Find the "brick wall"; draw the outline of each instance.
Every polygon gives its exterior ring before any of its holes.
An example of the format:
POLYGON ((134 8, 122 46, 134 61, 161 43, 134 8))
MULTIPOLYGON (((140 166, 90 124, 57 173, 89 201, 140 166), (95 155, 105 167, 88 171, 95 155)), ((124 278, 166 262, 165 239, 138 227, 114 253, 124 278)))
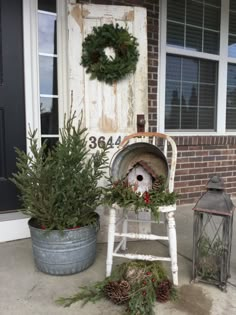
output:
MULTIPOLYGON (((182 136, 180 137, 174 137, 178 148, 178 159, 175 183, 176 190, 180 195, 179 203, 184 204, 195 203, 198 199, 203 191, 205 191, 205 186, 210 177, 216 174, 223 177, 227 192, 236 196, 236 137, 230 136, 196 136, 192 137, 182 136)), ((156 131, 157 121, 157 95, 158 61, 158 36, 159 32, 158 28, 159 8, 159 1, 149 0, 96 0, 84 1, 78 0, 77 3, 109 4, 107 5, 120 5, 139 6, 147 8, 147 27, 148 49, 148 93, 149 131, 156 131)))
POLYGON ((222 177, 225 183, 226 192, 232 195, 236 196, 236 137, 232 136, 190 136, 188 137, 181 136, 177 137, 173 137, 176 142, 178 149, 178 159, 175 182, 175 189, 180 195, 179 203, 184 204, 195 203, 199 198, 202 192, 204 192, 206 184, 211 177, 216 174, 222 177))

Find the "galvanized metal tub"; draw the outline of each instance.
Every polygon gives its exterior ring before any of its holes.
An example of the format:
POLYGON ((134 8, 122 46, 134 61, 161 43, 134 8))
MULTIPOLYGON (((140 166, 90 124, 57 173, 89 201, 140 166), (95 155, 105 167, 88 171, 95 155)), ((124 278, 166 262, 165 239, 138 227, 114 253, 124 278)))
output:
POLYGON ((120 150, 116 152, 111 161, 110 174, 113 180, 114 181, 123 180, 132 167, 136 164, 135 163, 141 160, 147 162, 156 174, 164 176, 166 179, 166 184, 168 183, 169 169, 167 160, 165 156, 162 152, 158 147, 148 143, 144 142, 139 142, 128 145, 120 150))
POLYGON ((96 249, 97 233, 99 225, 99 215, 98 218, 98 222, 97 226, 89 226, 73 229, 69 229, 61 231, 56 230, 48 231, 44 230, 39 227, 34 219, 30 219, 28 223, 29 225, 31 235, 34 260, 37 267, 42 272, 52 275, 66 275, 78 273, 89 267, 95 261, 96 253, 96 249))

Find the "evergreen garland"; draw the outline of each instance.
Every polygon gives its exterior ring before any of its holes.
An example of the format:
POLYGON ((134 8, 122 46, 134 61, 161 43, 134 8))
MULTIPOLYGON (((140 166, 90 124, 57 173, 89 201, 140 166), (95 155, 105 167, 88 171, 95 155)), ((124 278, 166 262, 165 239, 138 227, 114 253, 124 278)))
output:
POLYGON ((93 32, 87 35, 82 44, 82 52, 81 65, 86 68, 86 73, 89 73, 91 79, 96 79, 100 81, 103 81, 108 84, 111 84, 122 79, 129 74, 135 72, 139 55, 137 47, 138 47, 137 39, 127 31, 127 29, 122 27, 117 24, 115 26, 112 24, 104 24, 103 26, 93 27, 93 32), (113 48, 115 53, 115 57, 108 57, 105 52, 105 48, 113 48))
POLYGON ((171 282, 169 280, 166 271, 159 262, 135 261, 130 262, 124 263, 115 267, 110 277, 106 278, 102 281, 97 282, 93 285, 81 287, 81 291, 70 297, 64 298, 62 297, 57 300, 57 303, 67 307, 78 301, 83 301, 82 306, 89 302, 95 302, 103 298, 108 298, 112 303, 125 305, 125 314, 130 315, 155 315, 153 308, 156 301, 163 302, 176 299, 177 293, 171 282))
POLYGON ((159 207, 164 205, 168 205, 175 204, 176 200, 178 196, 175 192, 170 193, 165 190, 165 184, 166 180, 161 176, 159 176, 159 180, 161 184, 158 190, 152 189, 142 195, 140 193, 136 193, 134 188, 128 185, 127 181, 121 180, 114 183, 111 182, 108 187, 104 188, 104 196, 103 203, 111 206, 116 203, 118 205, 123 208, 131 207, 136 213, 141 209, 146 211, 150 210, 155 219, 158 220, 159 218, 159 207))

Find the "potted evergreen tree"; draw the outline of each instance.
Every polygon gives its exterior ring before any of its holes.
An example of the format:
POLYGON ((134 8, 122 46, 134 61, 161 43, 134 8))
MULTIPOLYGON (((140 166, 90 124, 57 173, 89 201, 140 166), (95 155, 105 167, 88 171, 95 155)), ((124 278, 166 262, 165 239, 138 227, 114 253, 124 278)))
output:
POLYGON ((87 268, 94 262, 96 253, 96 237, 99 226, 99 216, 95 211, 101 200, 102 190, 98 182, 104 175, 108 160, 106 147, 95 153, 91 153, 87 146, 87 130, 81 126, 81 119, 74 128, 75 112, 69 119, 64 121, 64 126, 60 131, 60 140, 52 149, 48 149, 45 142, 40 148, 37 144, 37 131, 29 132, 30 153, 26 153, 17 149, 17 173, 13 174, 12 180, 19 189, 21 202, 23 207, 22 212, 30 217, 29 224, 31 235, 34 260, 39 270, 49 274, 61 275, 77 273, 87 268))

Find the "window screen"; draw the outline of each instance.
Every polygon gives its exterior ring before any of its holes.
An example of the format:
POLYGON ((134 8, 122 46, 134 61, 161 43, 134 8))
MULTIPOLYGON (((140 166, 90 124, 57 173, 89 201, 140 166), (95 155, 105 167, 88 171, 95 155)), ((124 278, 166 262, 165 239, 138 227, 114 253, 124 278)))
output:
POLYGON ((168 0, 167 4, 167 45, 172 46, 179 47, 191 50, 214 54, 219 54, 220 23, 220 18, 221 12, 220 1, 178 0, 168 0))
POLYGON ((236 129, 236 64, 228 64, 228 68, 227 87, 227 98, 226 117, 226 129, 236 129))
POLYGON ((58 60, 57 49, 57 23, 56 0, 51 1, 39 0, 38 3, 38 36, 39 58, 39 70, 40 92, 40 103, 41 127, 42 143, 46 138, 49 146, 53 144, 55 139, 58 139, 59 128, 58 123, 58 73, 57 64, 58 60))
POLYGON ((166 95, 165 118, 165 129, 180 129, 189 130, 193 129, 214 130, 215 128, 217 84, 217 74, 218 66, 217 62, 195 58, 191 58, 174 55, 167 55, 166 62, 166 95))

